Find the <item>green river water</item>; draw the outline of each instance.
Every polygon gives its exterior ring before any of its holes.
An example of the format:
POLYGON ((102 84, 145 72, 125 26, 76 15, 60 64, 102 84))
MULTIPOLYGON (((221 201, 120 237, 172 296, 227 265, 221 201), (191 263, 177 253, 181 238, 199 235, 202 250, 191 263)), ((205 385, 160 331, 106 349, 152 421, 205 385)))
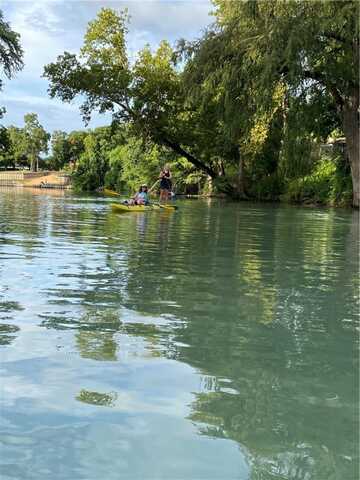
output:
POLYGON ((355 211, 199 200, 178 201, 179 209, 175 214, 162 211, 122 215, 111 213, 109 198, 17 189, 1 189, 0 200, 0 480, 120 480, 276 480, 358 480, 358 220, 355 211))

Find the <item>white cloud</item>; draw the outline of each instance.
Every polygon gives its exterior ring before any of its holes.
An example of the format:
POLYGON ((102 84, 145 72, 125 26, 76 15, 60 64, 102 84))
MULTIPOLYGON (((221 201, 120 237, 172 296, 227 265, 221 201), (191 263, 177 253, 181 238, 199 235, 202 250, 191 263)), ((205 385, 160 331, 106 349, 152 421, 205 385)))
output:
POLYGON ((56 108, 61 110, 78 111, 78 106, 71 104, 61 102, 57 100, 50 99, 49 97, 45 97, 33 95, 26 94, 12 95, 8 95, 6 94, 2 96, 2 101, 4 104, 14 102, 24 104, 28 107, 43 107, 56 108))
POLYGON ((25 67, 23 71, 19 73, 18 78, 26 79, 30 77, 39 78, 42 74, 43 66, 52 61, 67 48, 77 47, 81 40, 81 33, 79 33, 78 38, 74 44, 74 32, 66 32, 66 18, 61 18, 61 16, 55 12, 49 2, 45 1, 18 3, 21 8, 16 9, 6 18, 10 21, 12 29, 20 34, 21 38, 21 42, 24 52, 24 59, 25 67))
POLYGON ((8 100, 4 101, 1 100, 1 104, 5 106, 7 112, 2 122, 6 126, 13 125, 22 126, 24 122, 23 119, 25 113, 34 112, 38 114, 39 121, 47 131, 51 132, 55 130, 62 130, 68 132, 75 130, 89 128, 94 128, 100 126, 108 125, 111 121, 111 116, 106 114, 102 115, 95 113, 94 114, 90 123, 86 128, 83 122, 77 105, 64 104, 58 101, 52 100, 50 98, 38 97, 30 95, 25 95, 17 97, 8 96, 8 100))

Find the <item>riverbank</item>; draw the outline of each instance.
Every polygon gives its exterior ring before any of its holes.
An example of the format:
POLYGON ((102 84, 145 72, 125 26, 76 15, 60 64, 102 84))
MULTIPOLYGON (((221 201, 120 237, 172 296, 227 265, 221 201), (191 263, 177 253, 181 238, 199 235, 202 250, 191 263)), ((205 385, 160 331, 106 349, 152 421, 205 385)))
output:
POLYGON ((71 177, 70 175, 55 171, 42 171, 38 172, 22 171, 4 171, 0 173, 0 186, 9 187, 21 187, 38 188, 61 189, 69 189, 72 187, 71 182, 71 177))

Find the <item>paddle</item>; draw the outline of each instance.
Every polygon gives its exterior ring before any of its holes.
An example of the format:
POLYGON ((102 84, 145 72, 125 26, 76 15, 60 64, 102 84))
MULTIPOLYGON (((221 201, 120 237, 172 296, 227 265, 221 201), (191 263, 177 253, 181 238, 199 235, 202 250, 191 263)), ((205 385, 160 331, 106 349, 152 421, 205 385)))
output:
POLYGON ((173 205, 166 205, 155 202, 151 202, 150 206, 151 205, 155 205, 166 210, 177 210, 178 208, 177 206, 173 205))
POLYGON ((161 179, 157 179, 157 180, 153 185, 148 191, 149 194, 154 188, 160 180, 161 179))

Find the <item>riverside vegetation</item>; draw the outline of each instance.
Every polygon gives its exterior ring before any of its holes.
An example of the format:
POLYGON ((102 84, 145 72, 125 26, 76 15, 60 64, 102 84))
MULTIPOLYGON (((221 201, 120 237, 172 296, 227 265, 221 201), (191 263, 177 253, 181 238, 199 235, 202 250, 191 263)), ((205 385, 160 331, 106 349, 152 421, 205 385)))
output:
MULTIPOLYGON (((359 139, 358 135, 359 81, 358 60, 359 48, 359 3, 354 1, 254 1, 234 2, 214 0, 214 23, 196 41, 179 40, 173 48, 165 39, 154 52, 146 45, 131 63, 127 55, 126 42, 129 18, 127 13, 103 8, 88 26, 79 55, 65 52, 44 68, 44 75, 49 81, 49 95, 70 103, 79 94, 85 100, 80 109, 86 123, 93 111, 112 112, 112 126, 68 133, 57 131, 51 135, 51 155, 39 164, 53 169, 72 168, 75 187, 90 191, 105 186, 122 191, 132 189, 142 182, 150 183, 156 179, 161 164, 170 163, 178 193, 220 193, 239 199, 278 200, 327 204, 352 204, 359 207, 359 139), (326 153, 319 147, 333 137, 346 137, 346 152, 326 153)), ((1 129, 0 164, 5 167, 28 164, 34 169, 41 154, 46 154, 50 136, 41 126, 35 114, 27 114, 24 128, 10 127, 1 129)), ((1 57, 6 75, 10 77, 21 67, 22 52, 17 35, 1 17, 1 39, 12 46, 1 57)))

